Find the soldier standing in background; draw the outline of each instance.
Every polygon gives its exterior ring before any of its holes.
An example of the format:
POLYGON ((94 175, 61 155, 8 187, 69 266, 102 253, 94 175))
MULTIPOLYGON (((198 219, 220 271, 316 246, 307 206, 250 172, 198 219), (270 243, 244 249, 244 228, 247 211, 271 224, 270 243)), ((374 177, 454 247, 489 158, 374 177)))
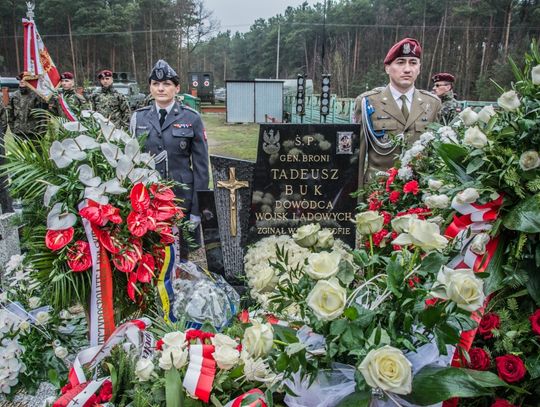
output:
POLYGON ((433 93, 441 99, 442 105, 440 117, 443 124, 449 124, 461 111, 461 104, 455 99, 454 88, 455 77, 449 73, 439 73, 432 76, 433 86, 433 93))
MULTIPOLYGON (((198 112, 176 101, 175 96, 179 90, 179 78, 175 71, 163 60, 159 60, 155 65, 149 76, 150 91, 155 101, 150 105, 139 109, 131 116, 130 130, 132 134, 137 137, 147 136, 144 149, 155 157, 156 169, 160 173, 162 178, 168 178, 187 186, 187 189, 178 187, 174 188, 175 195, 182 200, 181 206, 185 209, 185 214, 191 223, 191 228, 197 240, 200 235, 198 228, 201 221, 196 191, 208 189, 209 179, 209 166, 208 149, 204 125, 198 112)), ((187 248, 185 244, 181 248, 181 258, 187 258, 187 248)))
MULTIPOLYGON (((90 108, 90 107, 86 100, 83 96, 78 94, 75 90, 75 84, 74 77, 73 73, 69 72, 65 72, 60 75, 61 81, 61 85, 62 89, 59 93, 63 96, 64 99, 70 108, 74 108, 75 112, 78 113, 82 110, 90 108)), ((57 95, 50 103, 50 110, 58 116, 66 117, 59 103, 57 95)))
MULTIPOLYGON (((4 137, 6 133, 8 119, 7 115, 7 111, 5 107, 1 98, 0 99, 0 165, 4 165, 5 161, 4 157, 5 153, 4 142, 4 137)), ((7 176, 0 176, 0 205, 1 213, 13 212, 12 201, 8 193, 7 176)))
POLYGON ((385 171, 392 167, 396 155, 400 153, 399 145, 394 138, 402 139, 406 145, 410 145, 419 138, 429 123, 436 121, 442 103, 437 97, 426 91, 416 89, 414 83, 420 72, 420 60, 422 49, 417 40, 410 38, 405 38, 391 47, 384 60, 385 70, 389 77, 389 84, 385 87, 377 88, 358 96, 355 102, 355 119, 362 127, 360 142, 360 162, 359 185, 360 189, 377 171, 385 171))
POLYGON ((11 131, 18 136, 23 136, 33 140, 38 136, 42 135, 46 130, 46 122, 38 117, 39 113, 33 111, 33 109, 47 109, 48 106, 46 101, 28 87, 24 77, 27 73, 23 72, 17 78, 19 81, 19 89, 13 95, 10 101, 8 116, 8 121, 11 131))
POLYGON ((101 87, 98 91, 91 96, 92 109, 97 112, 110 119, 115 125, 123 128, 127 127, 130 119, 131 111, 127 98, 116 90, 113 86, 112 72, 109 70, 102 70, 98 75, 98 80, 100 81, 101 87))

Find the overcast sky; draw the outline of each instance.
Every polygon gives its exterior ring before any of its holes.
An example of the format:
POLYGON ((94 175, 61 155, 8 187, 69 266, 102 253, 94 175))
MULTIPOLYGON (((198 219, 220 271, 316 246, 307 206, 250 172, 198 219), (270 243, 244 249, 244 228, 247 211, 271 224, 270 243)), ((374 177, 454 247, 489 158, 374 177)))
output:
MULTIPOLYGON (((267 19, 278 14, 283 14, 288 5, 295 7, 302 4, 305 0, 205 0, 204 3, 207 9, 213 11, 213 17, 220 22, 220 31, 232 30, 233 33, 237 31, 243 32, 247 32, 257 18, 262 18, 267 19)), ((324 0, 307 0, 310 6, 324 0)))

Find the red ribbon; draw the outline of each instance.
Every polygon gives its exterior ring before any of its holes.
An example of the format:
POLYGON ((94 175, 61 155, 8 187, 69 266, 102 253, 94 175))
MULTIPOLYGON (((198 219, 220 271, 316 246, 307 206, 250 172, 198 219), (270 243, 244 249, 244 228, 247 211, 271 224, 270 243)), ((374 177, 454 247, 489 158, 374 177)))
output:
POLYGON ((259 398, 253 402, 248 405, 243 406, 246 407, 267 407, 266 401, 264 397, 264 393, 259 389, 252 389, 238 397, 234 399, 230 407, 241 407, 242 405, 243 400, 252 394, 256 394, 259 395, 259 398))

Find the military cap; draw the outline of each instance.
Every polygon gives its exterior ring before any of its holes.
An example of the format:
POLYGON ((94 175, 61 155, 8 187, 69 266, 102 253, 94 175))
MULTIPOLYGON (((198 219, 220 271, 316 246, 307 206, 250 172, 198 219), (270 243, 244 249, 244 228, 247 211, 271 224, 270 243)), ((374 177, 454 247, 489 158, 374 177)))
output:
POLYGON ((150 74, 148 79, 150 84, 152 80, 161 82, 162 81, 171 80, 175 85, 179 85, 180 82, 177 74, 171 66, 165 61, 160 59, 156 63, 153 68, 150 74))
POLYGON ((68 79, 73 80, 74 78, 74 74, 71 72, 63 72, 60 76, 61 79, 68 79))
POLYGON ((16 77, 16 79, 20 81, 21 80, 26 76, 30 75, 29 74, 28 72, 24 71, 20 72, 16 77))
POLYGON ((99 80, 100 79, 107 77, 112 77, 113 75, 112 71, 106 69, 101 71, 100 71, 97 76, 99 80))
POLYGON ((433 74, 432 80, 433 82, 437 82, 442 81, 453 83, 455 81, 455 77, 451 74, 442 72, 444 73, 438 73, 434 75, 433 74))
POLYGON ((391 64, 395 59, 402 57, 414 57, 421 58, 422 49, 419 43, 416 39, 410 38, 404 38, 392 46, 388 52, 384 60, 385 65, 391 64))

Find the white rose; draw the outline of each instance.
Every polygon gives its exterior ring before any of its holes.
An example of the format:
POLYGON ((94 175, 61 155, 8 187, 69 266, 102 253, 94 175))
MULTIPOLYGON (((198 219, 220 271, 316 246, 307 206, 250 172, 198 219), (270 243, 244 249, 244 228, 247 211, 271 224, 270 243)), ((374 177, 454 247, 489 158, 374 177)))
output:
POLYGON ((68 312, 73 315, 80 314, 84 313, 84 309, 82 305, 78 304, 68 308, 68 312))
POLYGON ((41 311, 37 313, 35 317, 37 323, 43 325, 48 324, 46 323, 50 320, 50 316, 48 312, 44 311, 41 311))
POLYGON ((518 94, 513 90, 501 94, 497 101, 498 105, 506 111, 514 111, 518 109, 521 103, 518 94))
POLYGON ((424 202, 427 207, 431 209, 443 209, 448 208, 450 203, 450 199, 447 195, 443 194, 439 195, 432 195, 424 199, 424 202))
POLYGON ((488 143, 487 136, 476 126, 467 129, 464 136, 463 143, 478 149, 485 147, 488 143))
POLYGON ((19 329, 22 331, 27 331, 29 330, 31 326, 29 322, 27 320, 20 322, 19 329))
POLYGON ((327 252, 313 253, 309 255, 307 260, 308 264, 306 268, 306 273, 312 278, 317 280, 330 278, 337 274, 339 270, 339 264, 341 260, 341 255, 339 252, 335 251, 330 253, 327 252))
POLYGON ((278 277, 273 267, 267 266, 252 276, 249 280, 251 287, 255 290, 259 292, 263 292, 272 291, 278 281, 278 277))
POLYGON ((459 116, 465 125, 466 126, 471 126, 478 121, 478 114, 470 107, 468 107, 462 111, 459 115, 459 116))
POLYGON ((486 247, 490 240, 490 235, 489 235, 485 233, 480 233, 474 237, 471 243, 471 251, 476 254, 479 255, 484 255, 486 252, 486 247))
POLYGON ((530 150, 525 152, 521 154, 519 161, 519 164, 522 170, 527 171, 534 169, 540 166, 540 158, 538 152, 533 150, 530 150))
POLYGON ((407 233, 401 233, 397 238, 392 241, 392 245, 406 246, 413 245, 422 249, 427 252, 434 250, 441 250, 445 248, 448 242, 446 238, 440 235, 440 230, 438 225, 424 220, 415 219, 411 219, 409 224, 407 233))
POLYGON ((163 339, 164 349, 175 346, 182 347, 186 345, 185 333, 184 333, 180 331, 176 331, 174 332, 170 332, 164 335, 163 339))
POLYGON ((316 247, 323 249, 325 249, 333 247, 334 243, 334 239, 333 232, 329 229, 324 229, 320 231, 319 230, 317 240, 316 247))
POLYGON ((150 380, 151 377, 154 370, 154 365, 151 359, 142 358, 137 361, 135 368, 135 374, 138 379, 142 382, 150 380))
POLYGON ((428 181, 428 185, 429 189, 434 190, 432 191, 437 191, 444 185, 442 181, 438 180, 430 179, 428 181))
POLYGON ((482 122, 486 124, 490 121, 491 117, 493 117, 496 113, 494 108, 493 105, 487 105, 482 108, 478 114, 478 119, 482 122))
POLYGON ((301 227, 297 229, 295 233, 292 236, 295 241, 299 246, 304 247, 311 247, 315 245, 317 241, 318 235, 320 228, 320 224, 309 224, 301 227))
POLYGON ((270 323, 266 323, 262 324, 257 321, 253 321, 253 325, 245 330, 242 342, 243 347, 252 357, 257 358, 266 355, 271 349, 273 345, 273 329, 270 323))
POLYGON ((238 343, 232 338, 226 335, 218 333, 216 333, 214 337, 210 338, 212 343, 215 347, 225 346, 235 348, 238 346, 238 343))
POLYGON ((307 305, 309 306, 316 316, 325 321, 333 320, 341 316, 345 308, 346 302, 346 290, 339 283, 338 279, 334 277, 328 280, 319 280, 307 297, 307 305))
POLYGON ((238 362, 240 357, 240 352, 235 348, 228 346, 216 346, 213 354, 212 354, 219 368, 223 370, 229 370, 235 366, 238 362))
POLYGON ((61 346, 57 346, 54 350, 56 356, 61 359, 65 359, 68 355, 68 351, 65 347, 61 346))
POLYGON ((483 281, 475 276, 474 271, 470 269, 452 269, 444 266, 439 272, 437 276, 437 280, 432 289, 431 293, 434 297, 454 301, 458 307, 467 311, 474 312, 483 306, 485 298, 483 290, 483 281))
POLYGON ((30 297, 28 300, 28 304, 31 309, 35 309, 35 308, 39 307, 41 301, 39 297, 30 297))
POLYGON ((540 65, 536 65, 536 66, 532 68, 531 73, 532 81, 534 85, 540 85, 540 65))
POLYGON ((188 353, 187 349, 184 349, 179 346, 170 346, 162 351, 162 354, 159 360, 159 365, 161 369, 166 370, 170 370, 173 366, 178 369, 181 368, 187 364, 188 357, 188 353))
POLYGON ((395 232, 400 233, 407 232, 409 227, 410 220, 413 219, 417 219, 417 215, 415 214, 408 214, 403 216, 395 217, 391 222, 392 227, 395 232))
POLYGON ((454 198, 455 202, 458 204, 474 203, 479 198, 479 194, 477 190, 474 188, 468 188, 458 193, 454 198))
POLYGON ((406 358, 401 350, 395 348, 388 345, 383 347, 369 352, 358 367, 369 386, 373 388, 379 388, 385 391, 403 395, 411 393, 412 389, 412 365, 406 358))
POLYGON ((384 217, 376 211, 366 211, 361 213, 356 214, 354 222, 356 225, 358 232, 363 235, 368 235, 373 234, 379 232, 383 228, 384 222, 384 217))

